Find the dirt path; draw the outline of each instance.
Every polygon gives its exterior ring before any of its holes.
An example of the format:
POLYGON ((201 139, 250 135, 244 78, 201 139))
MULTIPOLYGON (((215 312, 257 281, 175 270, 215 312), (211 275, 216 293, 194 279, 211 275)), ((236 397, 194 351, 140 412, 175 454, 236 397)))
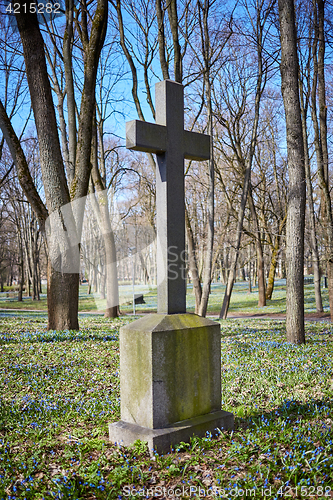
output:
MULTIPOLYGON (((265 319, 286 320, 286 314, 274 313, 270 313, 264 314, 260 313, 254 314, 237 312, 228 313, 227 319, 265 319)), ((330 313, 305 313, 305 321, 330 321, 330 313)), ((0 308, 0 315, 2 311, 6 313, 11 312, 20 312, 43 313, 47 313, 47 310, 20 309, 4 309, 0 308)), ((98 315, 104 315, 104 311, 80 311, 79 314, 98 315)), ((136 314, 138 316, 147 315, 152 313, 143 311, 136 314)), ((213 318, 218 318, 218 314, 210 313, 206 316, 213 318)), ((128 313, 127 315, 131 315, 133 313, 128 313)))
MULTIPOLYGON (((228 319, 267 319, 286 320, 286 314, 276 313, 270 313, 264 314, 260 313, 256 314, 246 313, 241 313, 236 312, 232 313, 228 313, 227 318, 228 319)), ((330 321, 330 313, 327 313, 305 313, 304 315, 305 321, 330 321)), ((215 315, 209 315, 213 317, 215 315)))

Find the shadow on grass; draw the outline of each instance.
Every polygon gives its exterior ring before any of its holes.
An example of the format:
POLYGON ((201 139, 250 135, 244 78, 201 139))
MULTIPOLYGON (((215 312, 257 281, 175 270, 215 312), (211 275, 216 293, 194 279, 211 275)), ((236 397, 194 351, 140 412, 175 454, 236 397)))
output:
MULTIPOLYGON (((269 411, 265 411, 259 408, 257 412, 253 412, 245 417, 235 416, 235 430, 240 429, 245 429, 253 425, 257 427, 262 426, 266 426, 268 427, 278 420, 283 420, 287 421, 289 425, 293 425, 296 420, 302 419, 311 420, 317 416, 324 419, 330 417, 333 411, 333 401, 328 397, 321 399, 317 398, 313 398, 306 402, 296 401, 298 400, 285 400, 283 404, 269 411)), ((333 427, 327 427, 328 431, 333 431, 333 427)), ((323 420, 321 423, 326 426, 325 422, 323 420)), ((227 411, 233 411, 231 408, 227 411)))
POLYGON ((221 337, 236 337, 246 335, 250 335, 257 331, 261 332, 261 331, 265 332, 269 329, 272 335, 279 335, 282 339, 286 339, 285 321, 284 319, 262 318, 260 313, 257 320, 255 316, 250 318, 245 317, 239 318, 228 318, 225 320, 219 320, 221 328, 221 337))
POLYGON ((0 308, 0 318, 10 317, 11 318, 20 316, 23 317, 27 317, 32 318, 36 317, 37 318, 41 318, 45 319, 47 315, 47 312, 42 310, 40 311, 31 311, 27 310, 17 311, 2 311, 0 308))
POLYGON ((119 340, 119 336, 118 332, 113 334, 108 334, 104 332, 98 333, 88 333, 77 331, 50 331, 43 333, 29 333, 29 332, 20 334, 14 337, 9 334, 0 334, 0 345, 10 343, 14 344, 23 343, 42 343, 65 342, 63 341, 72 342, 83 342, 91 340, 106 341, 115 341, 119 340))
MULTIPOLYGON (((219 320, 221 328, 221 337, 241 337, 245 335, 250 335, 255 333, 253 332, 265 332, 269 329, 271 333, 271 336, 279 336, 281 341, 285 341, 287 344, 286 333, 286 323, 285 319, 274 318, 270 317, 263 318, 259 313, 257 318, 254 316, 250 318, 246 317, 227 318, 227 320, 219 320)), ((320 341, 312 337, 319 335, 333 338, 333 323, 317 321, 310 321, 305 323, 306 344, 307 343, 321 342, 320 341)), ((267 336, 267 340, 271 340, 271 338, 267 336)))

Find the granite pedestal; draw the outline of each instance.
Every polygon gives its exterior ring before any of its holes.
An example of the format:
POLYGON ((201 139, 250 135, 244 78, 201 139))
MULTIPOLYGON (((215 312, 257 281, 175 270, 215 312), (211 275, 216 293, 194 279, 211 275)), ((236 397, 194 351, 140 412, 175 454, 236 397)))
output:
POLYGON ((233 429, 233 414, 221 410, 221 341, 219 324, 193 314, 153 314, 142 318, 122 328, 120 332, 120 379, 121 401, 121 421, 109 425, 110 441, 128 446, 138 439, 148 442, 148 446, 160 453, 170 451, 171 447, 182 441, 186 442, 194 435, 203 436, 208 431, 213 434, 219 429, 233 429))

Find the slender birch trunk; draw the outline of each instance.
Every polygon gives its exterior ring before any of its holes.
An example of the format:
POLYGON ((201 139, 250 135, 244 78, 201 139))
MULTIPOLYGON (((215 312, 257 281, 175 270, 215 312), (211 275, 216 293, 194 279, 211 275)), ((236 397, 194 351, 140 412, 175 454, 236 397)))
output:
POLYGON ((201 301, 202 294, 202 290, 201 285, 198 269, 196 254, 195 242, 193 233, 189 218, 188 213, 187 207, 185 207, 185 219, 187 239, 188 249, 189 268, 191 275, 195 297, 195 313, 198 314, 201 301))
POLYGON ((262 244, 261 239, 261 234, 257 215, 253 199, 252 193, 252 189, 250 186, 249 193, 249 202, 252 219, 254 224, 255 236, 255 243, 257 259, 258 279, 258 307, 262 307, 266 306, 265 282, 264 265, 264 257, 262 244))
POLYGON ((208 133, 211 137, 210 156, 208 170, 209 179, 208 184, 207 207, 207 233, 206 246, 204 258, 202 294, 198 314, 205 317, 207 312, 208 302, 211 288, 214 235, 214 194, 215 182, 214 159, 213 136, 212 94, 210 70, 210 43, 208 27, 209 0, 205 0, 203 10, 202 37, 202 49, 204 56, 204 76, 206 101, 208 133))
POLYGON ((303 86, 301 78, 299 79, 300 87, 300 102, 301 108, 302 126, 304 149, 304 158, 306 181, 307 196, 310 231, 310 236, 312 260, 314 275, 314 286, 315 292, 316 312, 323 312, 323 308, 321 292, 321 279, 320 272, 319 255, 317 241, 316 231, 315 214, 313 198, 313 192, 310 168, 307 125, 307 106, 305 107, 303 91, 303 86))
POLYGON ((288 160, 289 182, 288 205, 286 236, 286 257, 287 277, 286 300, 286 332, 288 341, 296 344, 305 343, 304 320, 304 237, 305 215, 305 181, 304 152, 302 126, 299 93, 297 48, 294 4, 293 0, 279 0, 279 10, 281 53, 281 85, 285 111, 288 160))
POLYGON ((105 252, 106 276, 106 290, 107 304, 105 312, 105 317, 114 318, 119 316, 119 294, 117 270, 117 259, 114 235, 111 225, 109 212, 107 191, 104 185, 98 168, 97 149, 96 127, 94 127, 94 133, 92 149, 92 165, 91 176, 95 190, 96 198, 92 197, 93 206, 103 237, 105 252))

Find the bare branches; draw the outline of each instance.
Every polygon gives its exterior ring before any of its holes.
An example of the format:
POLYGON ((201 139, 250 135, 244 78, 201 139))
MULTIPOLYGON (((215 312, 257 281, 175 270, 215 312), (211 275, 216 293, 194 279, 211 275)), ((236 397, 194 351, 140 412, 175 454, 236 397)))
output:
MULTIPOLYGON (((27 162, 19 140, 10 122, 9 118, 1 101, 0 102, 0 126, 9 148, 14 162, 16 166, 19 180, 21 185, 24 190, 28 200, 31 204, 39 220, 41 226, 43 227, 48 214, 47 210, 40 197, 37 191, 29 170, 27 162)), ((6 174, 1 183, 6 179, 6 174)))
POLYGON ((140 120, 144 120, 144 117, 138 95, 138 84, 137 71, 131 55, 127 47, 124 31, 124 27, 121 6, 121 0, 110 1, 116 10, 117 14, 119 28, 120 42, 122 48, 131 70, 132 76, 132 94, 136 109, 140 120))
POLYGON ((164 80, 169 79, 169 70, 165 55, 166 39, 165 41, 164 18, 164 9, 162 9, 162 0, 156 0, 156 12, 158 24, 158 35, 159 53, 159 57, 163 78, 164 80))
POLYGON ((172 36, 173 41, 174 57, 174 73, 175 81, 182 84, 182 60, 181 49, 179 41, 178 30, 178 22, 177 7, 176 0, 167 0, 167 8, 169 20, 172 36))

